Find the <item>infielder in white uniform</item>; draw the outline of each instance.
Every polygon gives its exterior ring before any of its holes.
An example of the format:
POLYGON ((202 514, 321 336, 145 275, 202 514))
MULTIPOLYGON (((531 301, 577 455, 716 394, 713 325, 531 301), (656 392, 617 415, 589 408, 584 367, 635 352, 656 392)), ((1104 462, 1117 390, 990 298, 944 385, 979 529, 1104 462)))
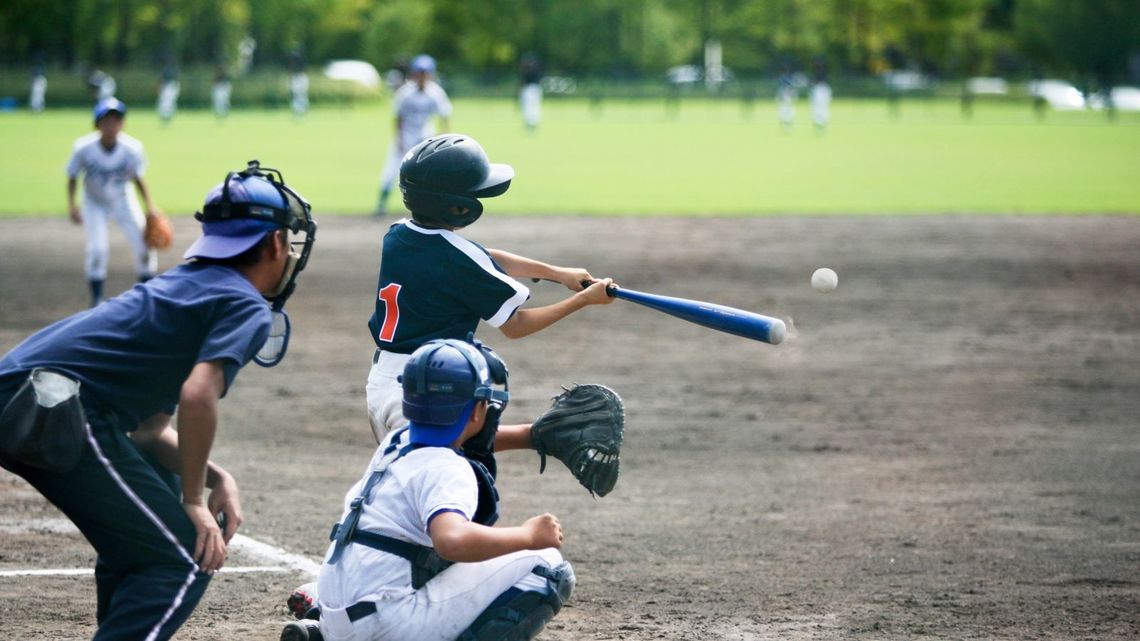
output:
POLYGON ((452 111, 452 106, 446 93, 433 79, 436 69, 436 63, 430 55, 422 54, 413 58, 409 66, 410 80, 402 85, 396 92, 393 99, 393 107, 395 115, 395 135, 380 179, 381 188, 376 215, 386 214, 387 202, 404 156, 411 148, 429 137, 432 133, 431 121, 433 116, 438 116, 445 130, 449 128, 449 121, 452 111))
POLYGON ((451 338, 427 342, 412 354, 403 370, 404 410, 410 424, 389 434, 376 451, 362 479, 350 489, 317 583, 316 609, 283 630, 281 641, 427 641, 533 639, 569 598, 575 581, 572 568, 558 552, 564 536, 558 520, 549 513, 536 516, 515 527, 492 527, 498 516, 498 496, 491 473, 460 448, 471 440, 489 444, 508 399, 506 366, 488 347, 451 338))
POLYGON ((85 273, 89 284, 92 307, 102 302, 109 255, 108 219, 114 220, 123 231, 131 247, 135 271, 141 283, 155 276, 157 269, 157 253, 144 242, 145 216, 131 188, 132 182, 145 201, 147 214, 158 213, 144 179, 146 160, 141 142, 122 132, 126 109, 126 105, 114 97, 98 101, 94 110, 95 131, 76 140, 66 170, 69 213, 74 224, 83 224, 87 235, 85 273), (78 177, 83 173, 82 209, 76 203, 78 177))

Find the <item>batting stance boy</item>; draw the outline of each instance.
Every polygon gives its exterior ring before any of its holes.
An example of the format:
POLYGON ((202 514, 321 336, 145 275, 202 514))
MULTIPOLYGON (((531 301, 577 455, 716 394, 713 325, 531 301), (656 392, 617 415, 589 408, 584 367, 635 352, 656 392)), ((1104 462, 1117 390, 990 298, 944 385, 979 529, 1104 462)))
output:
POLYGON ((413 58, 409 66, 410 81, 403 84, 396 90, 393 100, 393 107, 395 114, 395 133, 381 177, 381 189, 376 214, 383 215, 386 211, 388 198, 402 160, 407 152, 430 135, 432 116, 438 116, 442 121, 445 129, 449 128, 447 123, 452 111, 452 106, 444 89, 432 79, 436 70, 436 63, 430 55, 422 54, 413 58))
MULTIPOLYGON (((384 237, 375 308, 368 325, 376 347, 366 389, 369 418, 378 443, 388 431, 406 423, 401 412, 402 390, 396 380, 411 353, 429 340, 441 338, 466 339, 482 319, 511 339, 530 335, 587 306, 609 304, 614 300, 605 293, 610 279, 595 280, 585 269, 554 266, 497 249, 487 249, 455 233, 476 221, 483 212, 482 198, 498 196, 507 191, 515 172, 509 165, 490 163, 482 147, 473 138, 458 134, 445 134, 425 140, 406 154, 400 168, 400 188, 412 218, 393 223, 384 237), (521 310, 531 292, 519 279, 538 278, 559 282, 575 293, 556 304, 521 310), (582 282, 595 281, 584 289, 582 282)), ((498 449, 530 448, 531 444, 526 425, 506 426, 499 434, 498 449)))
POLYGON ((210 579, 225 561, 227 544, 243 521, 237 483, 229 473, 208 459, 217 428, 217 407, 240 369, 252 359, 276 355, 259 354, 272 328, 269 300, 282 305, 309 256, 316 229, 307 204, 276 174, 264 172, 253 162, 244 172, 233 172, 210 193, 200 214, 203 235, 186 251, 187 262, 96 307, 57 322, 32 335, 0 359, 0 466, 24 478, 71 520, 96 550, 97 641, 168 640, 194 610, 210 579), (291 250, 290 233, 303 235, 300 253, 291 250), (170 423, 177 409, 177 432, 170 423))
POLYGON ((146 162, 142 143, 122 131, 126 112, 126 104, 112 97, 98 101, 94 109, 94 123, 97 130, 76 140, 66 169, 69 214, 73 223, 84 225, 87 235, 85 273, 88 281, 92 307, 102 302, 109 254, 108 219, 113 220, 123 231, 131 247, 135 271, 141 283, 153 277, 157 269, 157 252, 145 244, 144 237, 146 219, 131 188, 132 182, 145 201, 147 217, 157 211, 144 178, 146 162), (78 176, 83 173, 82 209, 76 203, 78 176))
POLYGON ((491 443, 500 416, 509 399, 506 367, 494 352, 485 346, 450 339, 429 341, 413 353, 402 371, 403 411, 410 424, 388 434, 375 453, 363 478, 346 493, 344 513, 336 527, 318 582, 319 622, 307 619, 290 624, 282 633, 282 641, 427 641, 533 639, 569 598, 575 581, 573 570, 558 552, 564 537, 558 519, 549 513, 536 516, 515 527, 491 527, 498 518, 498 495, 491 472, 462 449, 471 442, 491 443))

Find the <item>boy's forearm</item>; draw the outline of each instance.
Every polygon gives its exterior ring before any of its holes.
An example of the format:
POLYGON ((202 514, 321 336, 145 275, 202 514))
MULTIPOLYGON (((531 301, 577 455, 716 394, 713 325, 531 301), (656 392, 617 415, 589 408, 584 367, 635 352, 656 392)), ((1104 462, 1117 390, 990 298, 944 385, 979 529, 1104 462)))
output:
POLYGON ((507 274, 514 278, 541 278, 554 279, 556 268, 546 263, 501 250, 487 248, 488 252, 491 256, 507 274))
POLYGON ((154 203, 152 202, 149 190, 144 180, 140 177, 136 177, 134 180, 136 187, 143 198, 148 214, 154 210, 154 203))
POLYGON ((455 562, 479 562, 518 551, 530 549, 531 537, 523 527, 490 527, 467 522, 455 528, 440 542, 433 535, 433 544, 436 550, 444 559, 455 562))
POLYGON ((536 308, 518 310, 511 318, 500 327, 503 334, 511 339, 522 338, 546 328, 569 315, 587 306, 588 302, 582 295, 576 294, 553 304, 536 308))

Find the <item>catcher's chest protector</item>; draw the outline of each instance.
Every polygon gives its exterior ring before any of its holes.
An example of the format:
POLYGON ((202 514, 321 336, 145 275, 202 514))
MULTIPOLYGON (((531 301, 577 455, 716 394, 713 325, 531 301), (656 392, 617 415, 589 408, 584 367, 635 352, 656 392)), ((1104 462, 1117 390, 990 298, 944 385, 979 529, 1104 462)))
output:
MULTIPOLYGON (((328 563, 336 565, 348 543, 358 543, 405 558, 412 564, 412 586, 416 590, 452 564, 438 555, 433 548, 398 539, 374 532, 356 529, 358 522, 372 490, 382 479, 388 468, 397 460, 420 446, 410 444, 399 446, 404 434, 398 432, 386 449, 379 465, 373 470, 359 494, 350 504, 350 512, 343 521, 334 525, 329 539, 336 542, 328 563)), ((472 521, 481 525, 492 526, 499 518, 499 497, 494 479, 485 466, 477 461, 468 459, 476 478, 478 487, 478 505, 472 521)), ((405 427, 400 430, 405 433, 409 429, 405 427)))

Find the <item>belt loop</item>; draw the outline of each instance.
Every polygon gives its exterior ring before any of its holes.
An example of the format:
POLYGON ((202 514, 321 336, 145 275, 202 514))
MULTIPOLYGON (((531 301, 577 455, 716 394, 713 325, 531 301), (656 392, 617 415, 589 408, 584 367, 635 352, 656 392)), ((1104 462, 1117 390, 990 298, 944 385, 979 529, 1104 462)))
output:
POLYGON ((383 350, 379 347, 375 349, 374 355, 371 363, 375 364, 377 363, 383 350))

